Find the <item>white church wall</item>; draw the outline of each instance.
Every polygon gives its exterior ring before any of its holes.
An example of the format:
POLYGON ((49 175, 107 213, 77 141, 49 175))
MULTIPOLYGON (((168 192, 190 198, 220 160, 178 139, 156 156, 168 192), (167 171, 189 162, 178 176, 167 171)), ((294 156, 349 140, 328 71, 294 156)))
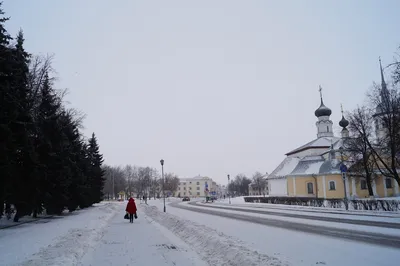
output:
POLYGON ((269 188, 269 195, 272 196, 287 196, 287 179, 285 178, 281 179, 272 179, 268 180, 269 188))

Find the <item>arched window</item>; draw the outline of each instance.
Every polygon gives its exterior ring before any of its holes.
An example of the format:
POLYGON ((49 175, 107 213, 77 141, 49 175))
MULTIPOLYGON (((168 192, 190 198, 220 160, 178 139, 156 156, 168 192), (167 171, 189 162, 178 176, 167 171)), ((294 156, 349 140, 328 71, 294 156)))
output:
POLYGON ((310 182, 308 183, 307 184, 307 190, 308 194, 313 194, 313 184, 314 183, 310 182))
POLYGON ((336 182, 334 181, 329 181, 329 190, 336 190, 336 182))
POLYGON ((327 126, 327 132, 329 132, 329 126, 327 126))

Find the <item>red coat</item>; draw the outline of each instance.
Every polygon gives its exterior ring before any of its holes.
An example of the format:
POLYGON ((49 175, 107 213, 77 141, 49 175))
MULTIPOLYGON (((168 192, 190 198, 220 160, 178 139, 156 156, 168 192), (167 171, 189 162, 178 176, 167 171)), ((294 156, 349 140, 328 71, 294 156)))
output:
POLYGON ((135 202, 133 198, 130 198, 126 208, 126 212, 130 213, 128 214, 133 214, 137 212, 137 208, 135 202))

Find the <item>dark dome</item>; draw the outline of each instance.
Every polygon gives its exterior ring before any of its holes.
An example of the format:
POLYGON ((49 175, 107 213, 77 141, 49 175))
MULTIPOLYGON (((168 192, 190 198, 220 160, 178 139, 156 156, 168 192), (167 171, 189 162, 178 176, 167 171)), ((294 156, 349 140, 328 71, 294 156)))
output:
POLYGON ((326 116, 330 116, 332 112, 329 108, 325 106, 321 98, 321 104, 319 108, 315 111, 315 116, 317 117, 326 116))
POLYGON ((342 114, 342 118, 339 122, 339 124, 342 128, 346 128, 349 124, 349 121, 346 120, 342 114))

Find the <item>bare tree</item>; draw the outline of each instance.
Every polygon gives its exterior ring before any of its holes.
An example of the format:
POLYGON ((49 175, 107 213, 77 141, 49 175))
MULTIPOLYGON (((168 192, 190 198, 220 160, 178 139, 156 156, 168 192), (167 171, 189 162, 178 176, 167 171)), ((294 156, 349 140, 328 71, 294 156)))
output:
POLYGON ((124 169, 124 174, 127 182, 126 193, 129 197, 131 197, 133 192, 134 180, 134 174, 133 167, 130 165, 126 165, 124 169))
POLYGON ((176 191, 179 185, 179 179, 177 175, 170 173, 166 173, 164 176, 164 190, 173 193, 176 191))
MULTIPOLYGON (((30 98, 33 105, 38 104, 38 100, 41 98, 38 95, 43 85, 47 75, 54 73, 54 68, 53 70, 52 65, 53 55, 47 55, 45 56, 41 55, 39 56, 35 56, 31 59, 29 63, 28 86, 29 92, 31 92, 30 98)), ((52 83, 55 79, 54 77, 48 79, 52 83)))
POLYGON ((378 135, 375 142, 369 141, 368 144, 376 161, 376 166, 383 176, 394 179, 400 186, 400 174, 399 170, 400 162, 400 93, 398 89, 394 88, 390 90, 386 89, 386 85, 382 82, 382 87, 376 86, 369 98, 370 98, 372 105, 377 107, 376 109, 375 120, 377 129, 378 135))
POLYGON ((266 185, 266 180, 264 179, 264 175, 259 172, 257 172, 253 174, 253 181, 254 187, 258 190, 260 195, 261 195, 263 190, 265 189, 266 185))
POLYGON ((107 197, 108 199, 113 198, 115 198, 118 193, 124 191, 125 191, 126 186, 126 182, 124 174, 124 172, 121 167, 113 167, 105 165, 103 168, 105 171, 105 182, 103 190, 103 193, 108 196, 107 197))
POLYGON ((251 182, 252 181, 243 174, 237 174, 235 178, 233 182, 232 181, 233 191, 237 191, 239 195, 248 195, 249 193, 249 185, 251 182))
POLYGON ((349 130, 351 137, 344 140, 343 144, 343 148, 346 154, 346 158, 342 158, 343 160, 348 162, 351 166, 349 170, 349 174, 355 177, 361 177, 365 178, 370 196, 374 196, 373 193, 372 183, 374 174, 375 162, 372 151, 368 143, 372 142, 374 137, 373 130, 373 118, 370 110, 365 107, 359 107, 348 115, 349 121, 349 130))
POLYGON ((393 74, 393 78, 395 86, 396 85, 400 84, 400 47, 398 48, 399 52, 395 58, 393 63, 390 65, 393 65, 395 69, 394 68, 393 74))
POLYGON ((150 186, 150 196, 151 194, 154 198, 155 199, 160 196, 161 186, 161 179, 158 173, 154 168, 153 171, 150 186))

